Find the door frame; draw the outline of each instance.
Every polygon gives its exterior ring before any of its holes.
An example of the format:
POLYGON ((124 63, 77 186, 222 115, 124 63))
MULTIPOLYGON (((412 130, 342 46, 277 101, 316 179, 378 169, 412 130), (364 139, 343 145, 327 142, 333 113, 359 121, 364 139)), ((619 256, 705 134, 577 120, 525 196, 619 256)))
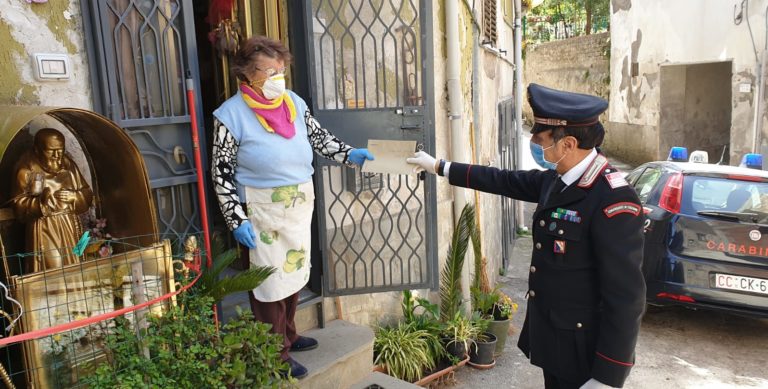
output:
MULTIPOLYGON (((295 7, 289 7, 289 36, 293 57, 293 90, 304 98, 309 108, 314 107, 311 89, 313 85, 311 78, 315 64, 311 63, 310 46, 307 38, 312 32, 311 20, 307 17, 311 12, 312 0, 303 0, 295 7)), ((435 92, 433 71, 434 67, 433 22, 433 0, 421 0, 422 8, 418 19, 423 32, 419 38, 422 52, 421 66, 422 90, 425 111, 423 116, 424 136, 424 151, 434 155, 436 146, 435 131, 435 92)), ((439 287, 439 263, 437 249, 437 191, 436 176, 427 174, 423 183, 424 187, 425 237, 424 241, 429 281, 424 287, 435 290, 439 287)), ((320 212, 324 212, 323 191, 321 180, 315 180, 315 213, 313 217, 312 236, 312 267, 320 270, 310 274, 310 288, 318 287, 322 296, 335 296, 368 293, 375 292, 370 290, 357 290, 352 292, 330 293, 326 290, 324 279, 328 270, 325 266, 322 247, 325 247, 326 231, 322 226, 320 212)), ((405 290, 407 285, 388 288, 376 288, 376 292, 405 290)), ((321 173, 315 163, 316 174, 321 173)))

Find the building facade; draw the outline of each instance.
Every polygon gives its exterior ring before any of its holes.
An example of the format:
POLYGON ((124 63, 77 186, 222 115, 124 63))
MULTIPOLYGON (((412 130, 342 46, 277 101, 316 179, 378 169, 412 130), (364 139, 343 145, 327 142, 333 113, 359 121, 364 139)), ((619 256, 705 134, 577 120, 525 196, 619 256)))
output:
POLYGON ((754 150, 765 153, 766 141, 765 110, 757 107, 766 82, 760 74, 766 48, 767 1, 660 1, 612 0, 610 76, 611 83, 608 130, 605 147, 610 153, 635 163, 666 158, 671 146, 686 146, 691 150, 708 150, 710 161, 717 162, 723 155, 723 162, 737 165, 743 154, 754 150))
MULTIPOLYGON (((356 147, 365 147, 368 139, 413 140, 439 158, 513 168, 513 46, 511 1, 459 2, 460 76, 463 104, 461 139, 450 139, 446 81, 445 2, 451 0, 386 2, 348 1, 236 1, 223 19, 230 20, 243 39, 260 33, 283 41, 296 57, 288 78, 292 88, 310 104, 316 117, 330 130, 356 147), (451 155, 451 142, 461 142, 465 154, 451 155)), ((205 166, 209 162, 212 110, 235 91, 237 83, 229 70, 229 54, 216 50, 208 35, 223 21, 210 16, 209 2, 157 0, 138 2, 127 0, 86 1, 70 0, 30 4, 22 1, 0 0, 0 44, 5 49, 0 57, 0 104, 76 107, 95 111, 114 121, 129 134, 145 158, 162 232, 172 237, 200 230, 190 128, 192 123, 185 88, 187 77, 194 87, 205 166), (55 54, 66 58, 67 78, 42 79, 35 73, 37 54, 55 54)), ((313 249, 313 274, 306 300, 311 303, 325 302, 325 320, 340 317, 361 324, 375 324, 399 317, 399 290, 435 288, 455 218, 453 209, 454 193, 443 178, 368 175, 316 159, 316 245, 313 249)), ((493 281, 511 254, 511 208, 498 197, 463 190, 466 202, 477 205, 489 278, 493 281)), ((215 229, 229 238, 214 199, 209 193, 207 201, 215 229)), ((465 271, 467 281, 474 270, 469 259, 465 271)))

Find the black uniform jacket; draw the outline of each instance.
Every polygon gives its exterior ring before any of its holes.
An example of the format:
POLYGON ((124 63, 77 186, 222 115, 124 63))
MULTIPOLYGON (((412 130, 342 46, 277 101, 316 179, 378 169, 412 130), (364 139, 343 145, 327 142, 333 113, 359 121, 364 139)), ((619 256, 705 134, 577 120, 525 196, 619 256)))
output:
POLYGON ((645 301, 646 288, 641 269, 643 246, 643 212, 636 193, 599 153, 579 180, 558 193, 549 193, 558 177, 556 171, 508 171, 490 167, 452 163, 449 168, 449 180, 451 184, 539 204, 533 216, 533 250, 530 269, 527 313, 518 344, 534 365, 540 366, 548 373, 569 381, 585 381, 592 377, 609 386, 621 387, 634 363, 634 352, 645 301))

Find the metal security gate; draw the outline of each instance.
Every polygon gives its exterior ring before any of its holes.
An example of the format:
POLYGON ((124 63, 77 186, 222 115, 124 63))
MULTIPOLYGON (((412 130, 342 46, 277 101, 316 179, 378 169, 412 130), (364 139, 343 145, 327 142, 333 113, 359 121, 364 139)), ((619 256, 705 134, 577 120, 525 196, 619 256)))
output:
MULTIPOLYGON (((516 137, 514 113, 514 100, 510 98, 501 102, 498 105, 499 123, 499 153, 501 157, 501 169, 512 170, 517 169, 516 163, 517 159, 518 141, 516 137)), ((514 201, 507 197, 501 196, 501 213, 502 249, 502 263, 503 269, 506 269, 511 258, 514 245, 514 240, 516 236, 516 222, 514 207, 514 201)))
MULTIPOLYGON (((191 0, 102 0, 89 2, 82 7, 86 17, 86 28, 92 31, 89 49, 95 58, 92 65, 96 106, 100 111, 126 130, 138 147, 146 163, 158 215, 159 229, 164 237, 174 238, 200 230, 190 129, 191 121, 188 111, 185 90, 185 79, 188 74, 198 75, 191 0)), ((201 150, 207 149, 201 138, 201 150)), ((199 98, 196 111, 201 112, 199 98)))
MULTIPOLYGON (((422 0, 387 1, 377 0, 313 0, 306 3, 307 47, 313 113, 320 123, 346 142, 356 147, 366 147, 368 139, 399 140, 415 140, 425 151, 434 153, 432 57, 431 35, 432 31, 431 2, 422 0)), ((435 177, 429 176, 424 179, 415 175, 362 174, 360 170, 341 166, 322 158, 317 158, 315 178, 318 196, 318 215, 324 271, 324 288, 326 296, 421 288, 435 288, 437 284, 436 222, 435 177)))

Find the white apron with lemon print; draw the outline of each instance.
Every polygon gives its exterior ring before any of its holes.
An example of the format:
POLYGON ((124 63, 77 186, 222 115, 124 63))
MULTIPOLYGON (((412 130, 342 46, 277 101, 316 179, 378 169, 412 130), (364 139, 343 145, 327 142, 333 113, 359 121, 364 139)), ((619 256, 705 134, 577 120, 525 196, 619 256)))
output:
POLYGON ((314 189, 311 181, 303 184, 264 189, 246 187, 246 197, 247 213, 255 231, 257 239, 255 249, 249 250, 250 264, 258 266, 271 266, 278 270, 252 292, 256 299, 263 302, 272 302, 281 300, 299 291, 309 281, 310 267, 311 227, 314 204, 314 189))

